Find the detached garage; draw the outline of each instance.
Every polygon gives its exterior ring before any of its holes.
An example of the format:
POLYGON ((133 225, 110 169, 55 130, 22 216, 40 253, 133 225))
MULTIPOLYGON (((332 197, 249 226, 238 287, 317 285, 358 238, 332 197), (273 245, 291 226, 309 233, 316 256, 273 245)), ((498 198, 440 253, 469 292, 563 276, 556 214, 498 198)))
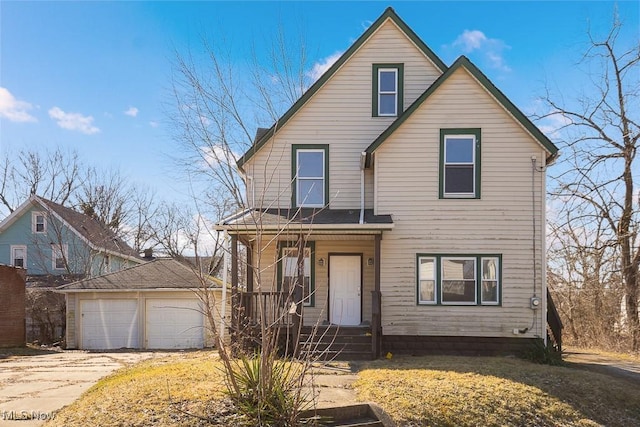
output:
MULTIPOLYGON (((179 349, 211 347, 212 343, 207 327, 203 298, 205 291, 197 274, 191 267, 172 259, 156 259, 146 263, 105 275, 83 280, 59 287, 58 291, 66 294, 67 314, 66 340, 68 348, 99 350, 126 348, 139 349, 179 349)), ((206 281, 209 302, 218 326, 222 307, 222 287, 212 279, 206 281)))

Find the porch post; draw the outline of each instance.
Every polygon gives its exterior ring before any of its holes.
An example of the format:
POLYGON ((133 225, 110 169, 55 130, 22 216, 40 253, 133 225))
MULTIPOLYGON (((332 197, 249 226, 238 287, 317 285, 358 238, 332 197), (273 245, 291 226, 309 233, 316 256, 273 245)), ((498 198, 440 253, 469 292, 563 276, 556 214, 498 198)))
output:
POLYGON ((374 289, 372 292, 372 356, 376 359, 380 357, 382 340, 381 313, 381 293, 380 289, 381 255, 381 234, 375 235, 374 250, 374 289))
POLYGON ((296 284, 294 290, 294 302, 296 306, 296 310, 292 317, 293 329, 293 340, 292 345, 294 357, 298 357, 299 352, 300 336, 303 317, 303 299, 304 279, 305 273, 304 269, 305 249, 304 237, 300 233, 298 240, 297 277, 296 284))
POLYGON ((232 235, 231 238, 231 300, 232 320, 231 324, 232 330, 232 338, 238 338, 240 314, 240 300, 238 292, 238 235, 232 235))
POLYGON ((254 277, 253 260, 253 256, 252 252, 253 248, 249 243, 245 242, 246 252, 246 292, 249 297, 245 300, 246 304, 246 314, 254 318, 253 311, 253 291, 254 277))

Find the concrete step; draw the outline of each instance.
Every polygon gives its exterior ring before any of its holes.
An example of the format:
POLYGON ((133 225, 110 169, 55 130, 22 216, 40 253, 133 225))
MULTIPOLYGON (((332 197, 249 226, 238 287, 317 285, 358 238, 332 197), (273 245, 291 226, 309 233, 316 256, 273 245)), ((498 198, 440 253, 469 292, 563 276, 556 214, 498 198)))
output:
POLYGON ((318 409, 315 411, 307 411, 301 415, 303 419, 313 417, 320 422, 322 426, 346 427, 385 427, 385 425, 378 417, 369 404, 357 404, 348 406, 318 409))

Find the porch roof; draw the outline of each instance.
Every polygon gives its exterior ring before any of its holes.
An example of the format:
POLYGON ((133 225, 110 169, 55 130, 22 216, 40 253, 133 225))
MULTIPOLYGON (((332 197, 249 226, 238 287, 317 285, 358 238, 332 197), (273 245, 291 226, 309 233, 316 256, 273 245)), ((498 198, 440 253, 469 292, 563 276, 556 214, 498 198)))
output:
POLYGON ((368 234, 379 233, 385 230, 391 230, 394 225, 391 215, 374 215, 373 209, 364 209, 364 221, 360 224, 360 209, 315 209, 311 208, 283 209, 272 208, 274 209, 248 209, 225 219, 217 225, 217 229, 227 231, 233 234, 245 232, 260 231, 281 231, 304 230, 316 232, 337 232, 344 233, 349 231, 368 234))

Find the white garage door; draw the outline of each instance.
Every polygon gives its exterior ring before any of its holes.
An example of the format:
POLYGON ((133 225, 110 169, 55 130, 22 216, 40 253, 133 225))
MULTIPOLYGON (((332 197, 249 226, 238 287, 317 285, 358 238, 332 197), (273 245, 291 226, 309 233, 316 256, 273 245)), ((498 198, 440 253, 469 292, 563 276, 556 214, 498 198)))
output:
POLYGON ((196 299, 148 299, 146 303, 146 347, 150 349, 172 349, 203 348, 203 316, 200 310, 200 302, 196 299))
POLYGON ((139 348, 138 335, 138 304, 136 299, 100 299, 94 300, 81 301, 80 307, 81 311, 81 331, 82 335, 81 348, 89 349, 139 348))

